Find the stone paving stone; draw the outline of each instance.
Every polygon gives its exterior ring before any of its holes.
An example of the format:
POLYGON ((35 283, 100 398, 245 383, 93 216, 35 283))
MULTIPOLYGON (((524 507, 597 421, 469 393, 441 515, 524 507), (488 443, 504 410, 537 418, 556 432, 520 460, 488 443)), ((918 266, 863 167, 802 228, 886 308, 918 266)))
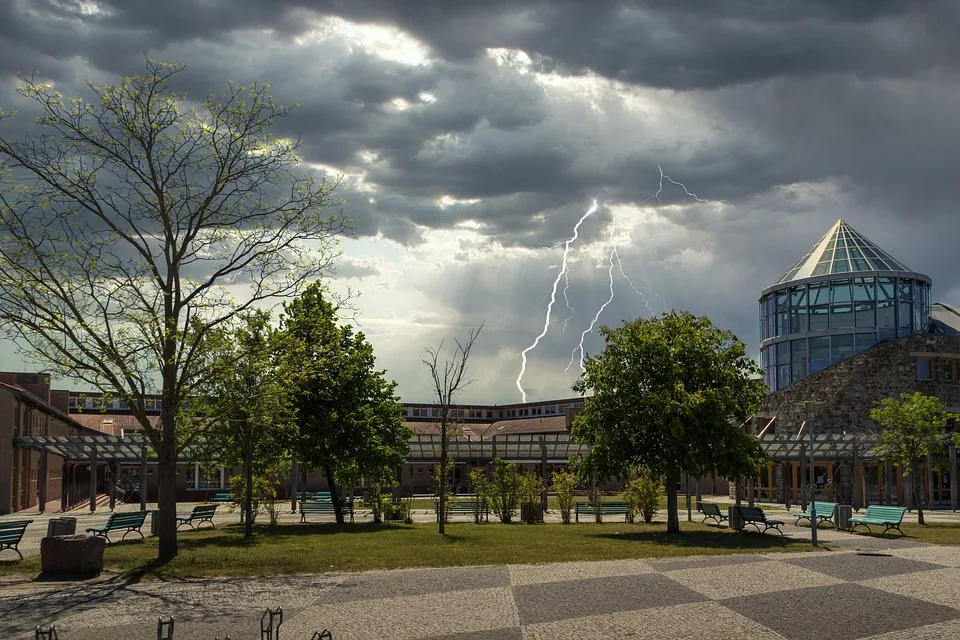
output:
POLYGON ((527 565, 509 565, 511 586, 516 586, 582 579, 630 575, 649 573, 653 570, 648 562, 640 560, 626 559, 618 560, 588 562, 573 562, 527 565))
POLYGON ((890 551, 891 554, 897 557, 925 562, 952 567, 960 567, 960 547, 950 546, 952 547, 942 546, 925 545, 912 548, 900 548, 890 551))
POLYGON ((458 633, 431 637, 426 640, 523 640, 523 634, 520 626, 503 628, 484 631, 458 633))
POLYGON ((623 611, 704 601, 705 597, 660 574, 651 573, 638 575, 588 579, 514 587, 513 592, 520 618, 520 623, 524 625, 576 617, 613 613, 623 611))
POLYGON ((553 640, 559 638, 575 638, 579 640, 618 640, 624 638, 655 638, 659 640, 683 640, 708 637, 746 638, 759 640, 784 638, 775 632, 716 603, 707 602, 622 612, 535 624, 524 627, 523 640, 553 640))
POLYGON ((837 585, 768 593, 724 600, 724 606, 773 630, 792 640, 820 640, 828 636, 831 640, 851 640, 867 636, 952 620, 960 618, 960 612, 955 609, 885 592, 856 584, 837 585), (812 617, 820 621, 837 621, 826 630, 823 624, 811 624, 812 617))
POLYGON ((862 640, 954 640, 960 637, 960 620, 948 621, 950 622, 939 623, 888 633, 872 636, 862 640))
POLYGON ((829 557, 793 558, 784 561, 795 565, 816 571, 848 581, 859 581, 892 575, 912 573, 940 568, 940 565, 915 561, 884 554, 844 553, 829 557))
POLYGON ((801 585, 807 587, 832 585, 842 582, 836 578, 787 563, 771 561, 692 569, 685 569, 666 572, 666 576, 712 599, 723 599, 791 589, 801 585))
POLYGON ((960 568, 944 568, 909 575, 910 579, 905 581, 901 575, 866 580, 859 583, 866 586, 901 595, 915 598, 960 609, 960 568))
POLYGON ((358 574, 348 574, 332 588, 322 595, 322 603, 331 603, 397 597, 434 593, 510 586, 510 573, 506 566, 483 566, 479 567, 454 567, 437 569, 410 570, 369 572, 358 574))
POLYGON ((766 558, 759 555, 750 554, 732 555, 702 556, 656 559, 647 561, 650 566, 656 570, 663 572, 680 569, 693 568, 701 568, 753 563, 762 561, 766 558))
POLYGON ((286 622, 281 634, 285 638, 308 638, 315 629, 329 628, 336 640, 358 640, 390 638, 397 640, 428 638, 470 631, 485 631, 520 626, 510 587, 497 588, 386 598, 378 600, 359 600, 314 606, 300 612, 287 628, 286 622))

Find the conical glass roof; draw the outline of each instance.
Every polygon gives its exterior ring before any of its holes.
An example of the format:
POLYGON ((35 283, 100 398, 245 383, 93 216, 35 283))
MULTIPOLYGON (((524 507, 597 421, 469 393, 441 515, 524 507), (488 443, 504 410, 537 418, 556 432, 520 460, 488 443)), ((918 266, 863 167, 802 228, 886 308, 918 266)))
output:
POLYGON ((910 269, 840 219, 831 228, 799 261, 778 280, 776 285, 815 276, 857 272, 884 271, 911 271, 910 269))

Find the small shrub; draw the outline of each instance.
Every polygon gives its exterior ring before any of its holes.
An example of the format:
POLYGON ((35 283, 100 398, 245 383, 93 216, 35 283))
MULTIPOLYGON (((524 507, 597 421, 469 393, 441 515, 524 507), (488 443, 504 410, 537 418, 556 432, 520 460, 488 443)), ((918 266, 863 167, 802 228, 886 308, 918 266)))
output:
POLYGON ((574 489, 577 483, 576 476, 566 471, 554 471, 552 475, 552 484, 557 498, 557 502, 563 524, 570 524, 572 512, 574 508, 575 502, 574 489))
POLYGON ((521 497, 521 478, 515 465, 496 458, 493 476, 493 480, 490 484, 489 490, 491 509, 502 523, 511 523, 514 512, 519 508, 521 497))
POLYGON ((528 474, 521 477, 520 489, 521 499, 521 514, 523 521, 529 524, 535 524, 542 521, 541 496, 544 489, 544 485, 540 476, 535 474, 528 474))
POLYGON ((484 506, 489 507, 489 495, 490 483, 487 477, 486 470, 481 468, 472 470, 469 477, 476 497, 474 505, 474 519, 477 524, 481 523, 484 510, 484 506))
POLYGON ((648 471, 641 469, 635 479, 627 483, 624 491, 620 494, 627 505, 627 521, 633 523, 637 515, 641 516, 646 523, 651 523, 660 503, 663 493, 663 489, 659 481, 651 477, 648 471))
POLYGON ((372 484, 361 500, 361 505, 365 508, 370 509, 373 515, 374 523, 382 523, 385 515, 389 518, 394 511, 394 505, 392 499, 392 493, 379 484, 372 484))

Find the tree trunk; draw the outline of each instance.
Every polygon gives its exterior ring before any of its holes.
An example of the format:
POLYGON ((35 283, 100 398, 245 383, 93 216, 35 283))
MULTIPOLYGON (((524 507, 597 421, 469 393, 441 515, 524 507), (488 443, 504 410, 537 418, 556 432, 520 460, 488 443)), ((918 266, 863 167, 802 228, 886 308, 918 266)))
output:
POLYGON ((920 483, 923 477, 923 473, 916 473, 916 463, 913 466, 913 481, 914 501, 917 507, 918 524, 924 525, 923 503, 921 497, 920 483))
POLYGON ((324 465, 324 470, 328 483, 334 508, 336 522, 339 524, 344 524, 345 522, 343 510, 343 504, 336 486, 333 469, 328 465, 324 465))
POLYGON ((248 538, 253 536, 253 522, 254 518, 253 513, 253 474, 252 451, 245 451, 244 462, 244 477, 245 489, 243 511, 246 515, 244 533, 244 537, 248 538))
POLYGON ((678 499, 677 484, 679 481, 679 473, 674 469, 670 469, 666 475, 666 481, 667 509, 668 513, 667 522, 667 533, 678 533, 680 530, 678 510, 678 499))
POLYGON ((441 456, 439 478, 439 511, 438 515, 439 523, 439 535, 445 535, 446 505, 446 484, 448 457, 448 437, 446 419, 441 423, 441 456))
MULTIPOLYGON (((171 403, 166 403, 161 413, 161 440, 158 454, 158 539, 158 559, 162 562, 166 562, 177 556, 178 550, 176 523, 176 449, 175 416, 171 403)), ((147 486, 146 477, 143 482, 145 492, 147 486)))

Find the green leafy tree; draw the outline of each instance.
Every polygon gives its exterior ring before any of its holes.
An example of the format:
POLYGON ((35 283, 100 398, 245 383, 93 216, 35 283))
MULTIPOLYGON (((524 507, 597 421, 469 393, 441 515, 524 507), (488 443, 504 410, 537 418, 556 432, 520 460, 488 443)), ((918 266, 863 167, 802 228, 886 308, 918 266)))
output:
MULTIPOLYGON (((167 85, 184 67, 147 59, 145 74, 123 78, 119 84, 88 84, 88 97, 63 97, 52 84, 21 76, 19 94, 39 108, 39 130, 19 139, 0 134, 0 330, 49 370, 126 402, 158 456, 159 559, 167 560, 177 555, 176 508, 176 464, 182 449, 202 435, 205 421, 193 419, 188 400, 204 382, 203 345, 209 335, 244 310, 265 307, 296 294, 306 282, 330 276, 337 235, 348 228, 341 213, 330 214, 332 188, 299 169, 298 141, 273 137, 272 125, 292 112, 271 98, 268 84, 228 85, 226 95, 188 102, 185 94, 171 91, 167 85), (163 405, 156 425, 147 411, 147 398, 159 393, 163 405)), ((0 111, 0 132, 11 115, 0 111)))
POLYGON ((520 498, 521 514, 523 521, 529 524, 535 524, 542 521, 541 497, 544 490, 544 484, 542 478, 538 475, 534 473, 520 475, 520 498))
POLYGON ((753 477, 767 457, 756 440, 737 427, 762 406, 767 393, 756 364, 747 356, 745 347, 731 332, 719 330, 707 318, 673 312, 649 319, 639 319, 615 329, 605 327, 600 330, 607 344, 602 354, 586 359, 584 372, 573 388, 582 394, 593 393, 572 425, 573 438, 593 446, 586 462, 604 478, 624 477, 629 469, 642 464, 658 477, 666 476, 669 533, 679 531, 676 486, 681 472, 698 477, 714 471, 723 478, 753 477))
POLYGON ((336 486, 345 481, 352 483, 361 476, 380 479, 391 474, 405 461, 412 432, 403 425, 403 407, 395 393, 396 383, 385 378, 385 371, 375 369, 374 351, 362 333, 354 333, 351 325, 337 325, 337 309, 324 298, 322 286, 318 283, 308 286, 300 297, 284 305, 280 340, 283 380, 290 388, 291 401, 298 426, 294 449, 304 465, 323 469, 329 485, 337 523, 344 523, 343 500, 336 486))
POLYGON ((551 481, 553 489, 556 495, 557 503, 563 524, 570 524, 572 512, 575 506, 575 499, 574 490, 577 484, 577 477, 573 474, 567 471, 554 471, 551 476, 551 481))
POLYGON ((474 517, 475 523, 480 524, 485 510, 484 507, 489 508, 489 501, 490 483, 485 469, 481 468, 477 468, 470 471, 470 480, 475 495, 474 508, 474 517))
POLYGON ((927 455, 940 454, 943 450, 946 438, 947 412, 938 398, 916 392, 901 394, 900 398, 886 398, 870 411, 870 418, 881 427, 881 443, 875 450, 876 455, 901 469, 904 478, 912 477, 912 487, 920 525, 924 524, 920 485, 922 474, 917 472, 916 465, 922 464, 927 455))
POLYGON ((210 334, 205 351, 208 380, 194 400, 211 422, 202 448, 207 459, 217 459, 222 466, 241 466, 241 477, 231 479, 231 485, 237 495, 242 497, 241 508, 245 524, 245 537, 251 536, 257 512, 254 503, 263 492, 254 487, 257 481, 262 485, 271 471, 285 460, 295 430, 285 384, 280 378, 275 351, 276 333, 271 327, 269 314, 259 310, 242 314, 235 329, 223 328, 210 334))

